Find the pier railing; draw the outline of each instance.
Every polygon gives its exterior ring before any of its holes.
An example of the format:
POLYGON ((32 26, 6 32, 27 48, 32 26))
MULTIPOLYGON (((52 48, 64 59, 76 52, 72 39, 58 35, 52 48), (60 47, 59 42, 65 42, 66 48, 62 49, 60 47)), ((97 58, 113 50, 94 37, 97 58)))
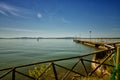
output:
MULTIPOLYGON (((27 78, 29 79, 27 80, 43 80, 41 79, 44 75, 45 73, 46 75, 47 70, 51 68, 51 74, 49 74, 43 79, 46 80, 66 80, 68 76, 73 77, 69 79, 71 80, 75 80, 76 77, 75 76, 79 77, 83 76, 84 77, 92 76, 98 68, 102 65, 114 67, 114 66, 109 64, 105 64, 105 60, 106 61, 111 57, 114 52, 114 49, 111 49, 107 50, 101 50, 91 53, 79 56, 72 57, 60 59, 46 61, 40 62, 29 64, 13 67, 2 69, 0 69, 0 73, 3 73, 1 74, 0 75, 0 80, 8 80, 10 79, 5 79, 9 77, 7 76, 9 75, 10 77, 8 78, 11 78, 10 80, 20 80, 22 79, 17 79, 18 74, 27 78), (46 66, 48 67, 45 67, 44 71, 42 71, 42 73, 37 76, 37 78, 34 77, 36 76, 30 76, 29 73, 24 72, 24 71, 18 69, 25 68, 36 65, 40 65, 42 64, 50 64, 46 66), (96 61, 92 61, 91 59, 89 60, 85 58, 91 56, 92 56, 96 54, 104 54, 102 53, 107 53, 108 55, 101 63, 96 61), (86 64, 88 61, 90 65, 92 63, 98 64, 98 66, 93 70, 91 70, 87 69, 87 65, 86 64), (60 61, 64 62, 68 61, 73 64, 70 66, 72 67, 70 67, 63 65, 61 65, 63 64, 58 62, 62 62, 60 61), (48 75, 53 75, 51 76, 52 78, 52 79, 49 77, 48 76, 48 75), (57 69, 59 68, 63 69, 61 70, 57 69), (72 61, 75 60, 75 62, 72 61), (62 74, 61 76, 59 75, 62 74), (82 72, 83 71, 85 72, 82 72)), ((22 80, 24 80, 23 78, 22 80)))

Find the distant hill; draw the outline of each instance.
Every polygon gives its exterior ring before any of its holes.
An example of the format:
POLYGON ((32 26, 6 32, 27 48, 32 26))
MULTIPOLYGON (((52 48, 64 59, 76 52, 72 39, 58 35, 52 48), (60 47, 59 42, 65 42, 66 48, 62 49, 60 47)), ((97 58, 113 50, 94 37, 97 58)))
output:
POLYGON ((41 37, 16 37, 12 38, 0 38, 1 39, 74 39, 74 37, 45 37, 47 38, 41 37))
MULTIPOLYGON (((0 39, 91 39, 89 38, 84 38, 76 37, 78 38, 72 37, 17 37, 9 38, 5 38, 1 37, 0 39)), ((96 38, 90 38, 93 39, 120 39, 120 37, 110 37, 112 38, 108 37, 100 37, 96 38)))

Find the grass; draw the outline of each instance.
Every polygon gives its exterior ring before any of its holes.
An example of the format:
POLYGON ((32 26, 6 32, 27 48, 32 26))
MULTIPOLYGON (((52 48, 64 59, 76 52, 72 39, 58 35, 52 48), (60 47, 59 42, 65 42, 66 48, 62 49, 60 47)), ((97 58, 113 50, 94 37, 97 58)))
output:
MULTIPOLYGON (((41 75, 47 67, 46 66, 42 64, 42 65, 39 66, 35 65, 33 69, 34 70, 29 70, 29 72, 28 72, 31 77, 33 77, 38 80, 54 80, 54 75, 52 71, 52 70, 51 66, 48 70, 46 70, 43 76, 39 78, 39 75, 41 75)), ((96 76, 84 77, 80 77, 82 76, 76 75, 76 74, 71 72, 65 79, 66 80, 109 80, 109 78, 104 78, 96 76)), ((64 73, 62 70, 58 75, 57 75, 60 80, 63 76, 64 74, 64 73)))
MULTIPOLYGON (((36 64, 32 70, 28 70, 30 71, 28 72, 31 77, 33 77, 38 80, 54 80, 54 75, 52 69, 52 67, 51 67, 46 70, 47 66, 43 64, 39 66, 37 65, 36 64), (45 71, 44 75, 41 75, 43 76, 39 78, 39 74, 40 75, 45 71)), ((81 77, 71 72, 66 78, 65 80, 110 80, 110 77, 106 77, 102 76, 101 78, 99 75, 99 77, 95 75, 88 77, 81 77)), ((113 67, 102 65, 102 68, 106 70, 110 73, 114 72, 113 71, 113 67)), ((106 61, 104 62, 107 64, 114 65, 113 57, 112 56, 106 61)), ((60 77, 60 80, 63 76, 65 71, 61 70, 62 71, 56 71, 59 72, 57 76, 58 76, 59 79, 60 77)), ((101 59, 100 58, 99 62, 102 62, 105 58, 101 59)))
POLYGON ((104 78, 94 77, 83 77, 79 79, 75 79, 78 80, 110 80, 108 78, 104 78))

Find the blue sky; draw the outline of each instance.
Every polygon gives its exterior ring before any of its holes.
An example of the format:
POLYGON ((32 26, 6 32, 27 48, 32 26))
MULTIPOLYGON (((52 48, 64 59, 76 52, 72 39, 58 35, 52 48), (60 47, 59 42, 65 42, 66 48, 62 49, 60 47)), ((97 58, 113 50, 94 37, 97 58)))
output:
POLYGON ((70 36, 89 37, 89 31, 92 31, 91 35, 93 36, 91 37, 120 37, 120 0, 0 0, 0 37, 25 37, 23 36, 31 37, 66 37, 70 36))

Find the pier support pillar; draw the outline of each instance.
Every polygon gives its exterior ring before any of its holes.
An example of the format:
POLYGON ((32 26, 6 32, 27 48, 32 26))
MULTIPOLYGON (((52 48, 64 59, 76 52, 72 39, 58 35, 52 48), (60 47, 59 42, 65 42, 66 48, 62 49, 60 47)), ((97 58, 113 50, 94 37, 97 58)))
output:
POLYGON ((96 45, 94 46, 98 48, 100 46, 98 44, 94 44, 96 45))
POLYGON ((120 61, 120 44, 115 45, 117 46, 117 50, 116 59, 116 69, 118 69, 118 65, 120 61))

